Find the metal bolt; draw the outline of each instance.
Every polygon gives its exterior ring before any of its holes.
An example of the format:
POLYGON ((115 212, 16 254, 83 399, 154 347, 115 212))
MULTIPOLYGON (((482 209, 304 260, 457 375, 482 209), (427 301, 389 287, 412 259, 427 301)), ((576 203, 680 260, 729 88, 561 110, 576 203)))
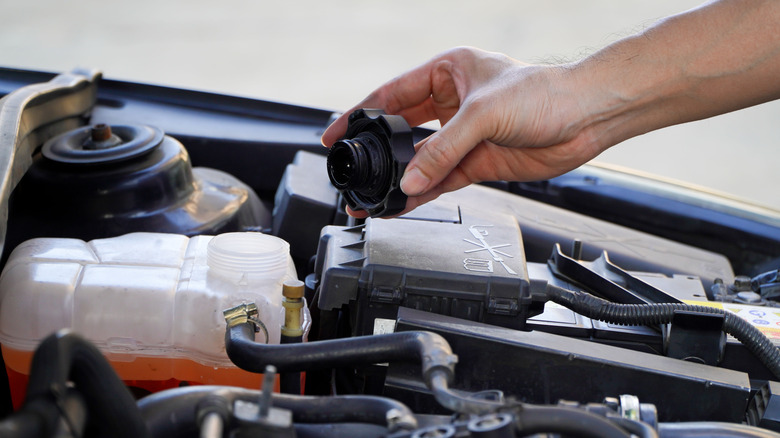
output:
POLYGON ((224 421, 220 415, 215 412, 211 412, 204 417, 200 426, 200 438, 218 438, 223 436, 224 421))
POLYGON ((92 126, 89 131, 89 136, 84 139, 82 146, 84 150, 99 150, 113 148, 122 144, 123 144, 123 140, 118 136, 113 133, 111 127, 103 122, 92 126))
POLYGON ((272 396, 277 370, 275 366, 271 365, 267 365, 264 370, 264 373, 261 391, 259 401, 259 406, 258 417, 263 418, 267 417, 272 405, 272 396))
POLYGON ((110 126, 104 123, 100 123, 93 126, 90 132, 91 134, 91 138, 93 142, 103 142, 108 140, 112 137, 112 132, 110 126))
POLYGON ((403 414, 399 409, 394 408, 387 411, 386 416, 386 420, 390 429, 394 429, 398 423, 402 420, 403 414))
POLYGON ((742 275, 735 277, 734 282, 734 288, 738 291, 748 291, 753 290, 751 286, 752 280, 751 278, 747 276, 742 275))

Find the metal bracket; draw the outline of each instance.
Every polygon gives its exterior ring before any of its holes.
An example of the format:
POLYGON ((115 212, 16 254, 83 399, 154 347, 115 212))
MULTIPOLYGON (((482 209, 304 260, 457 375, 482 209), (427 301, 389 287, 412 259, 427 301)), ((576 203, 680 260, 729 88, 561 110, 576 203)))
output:
POLYGON ((45 140, 67 130, 76 128, 85 124, 84 120, 92 109, 97 99, 97 82, 102 74, 95 70, 77 70, 70 73, 60 74, 48 82, 28 85, 12 92, 0 99, 0 252, 5 240, 6 224, 8 217, 8 201, 11 193, 32 163, 32 157, 35 151, 45 140))

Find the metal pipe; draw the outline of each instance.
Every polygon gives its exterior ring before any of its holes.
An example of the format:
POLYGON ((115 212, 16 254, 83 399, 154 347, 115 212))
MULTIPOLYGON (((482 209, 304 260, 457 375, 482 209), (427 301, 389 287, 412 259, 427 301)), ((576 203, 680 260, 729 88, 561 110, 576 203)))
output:
POLYGON ((211 412, 204 416, 201 422, 200 429, 200 438, 222 438, 223 434, 224 423, 221 415, 215 412, 211 412))

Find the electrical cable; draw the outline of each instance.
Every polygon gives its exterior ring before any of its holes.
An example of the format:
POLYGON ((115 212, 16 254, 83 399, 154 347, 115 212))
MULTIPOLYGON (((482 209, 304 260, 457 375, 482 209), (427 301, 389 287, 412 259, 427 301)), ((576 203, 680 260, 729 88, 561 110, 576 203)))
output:
POLYGON ((556 303, 564 306, 586 317, 614 324, 629 325, 656 325, 670 323, 676 311, 685 311, 706 314, 724 315, 724 325, 723 330, 737 339, 763 363, 776 377, 780 378, 780 350, 762 333, 755 327, 735 314, 723 309, 680 303, 630 304, 614 303, 581 291, 570 291, 549 283, 546 290, 547 298, 556 303))

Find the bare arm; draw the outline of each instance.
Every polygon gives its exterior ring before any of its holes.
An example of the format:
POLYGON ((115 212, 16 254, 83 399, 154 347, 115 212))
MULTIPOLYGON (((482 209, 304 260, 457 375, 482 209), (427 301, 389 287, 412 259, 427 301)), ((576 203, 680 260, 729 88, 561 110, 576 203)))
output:
POLYGON ((588 125, 603 150, 630 137, 666 126, 704 118, 780 98, 780 1, 727 0, 711 3, 685 13, 667 18, 640 34, 624 39, 581 61, 572 68, 572 77, 583 87, 590 87, 587 99, 581 101, 583 113, 588 115, 588 125))
MULTIPOLYGON (((637 135, 663 127, 724 113, 780 97, 780 1, 740 0, 721 0, 663 20, 641 33, 619 41, 578 62, 559 66, 537 66, 525 64, 502 55, 468 48, 452 49, 383 85, 355 107, 383 108, 387 113, 403 115, 413 126, 438 118, 443 128, 416 146, 418 152, 407 167, 401 187, 410 197, 406 209, 411 209, 442 194, 482 180, 534 180, 556 176, 581 165, 613 145, 637 135)), ((323 144, 329 146, 345 132, 346 118, 340 118, 323 134, 323 144)))

